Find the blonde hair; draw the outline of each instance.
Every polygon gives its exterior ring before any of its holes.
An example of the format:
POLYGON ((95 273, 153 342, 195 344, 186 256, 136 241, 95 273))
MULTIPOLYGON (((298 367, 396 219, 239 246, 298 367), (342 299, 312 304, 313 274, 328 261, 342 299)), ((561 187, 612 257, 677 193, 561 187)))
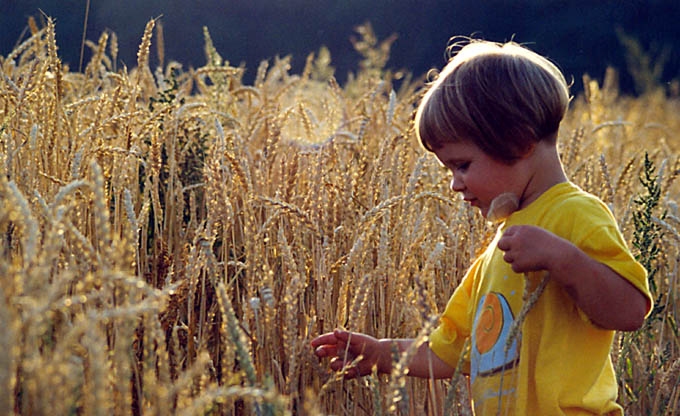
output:
POLYGON ((487 154, 500 161, 511 163, 526 154, 533 144, 542 140, 556 141, 559 125, 568 107, 569 99, 568 85, 559 69, 547 59, 514 42, 503 44, 478 40, 468 40, 465 46, 459 50, 433 82, 423 98, 416 115, 416 133, 422 145, 429 151, 434 151, 449 142, 470 141, 476 144, 487 154))

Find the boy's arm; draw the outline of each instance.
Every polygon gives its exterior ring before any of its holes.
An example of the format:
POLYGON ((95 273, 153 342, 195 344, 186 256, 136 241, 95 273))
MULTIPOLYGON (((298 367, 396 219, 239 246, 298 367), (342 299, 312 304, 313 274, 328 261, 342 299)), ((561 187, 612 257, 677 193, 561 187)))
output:
MULTIPOLYGON (((393 349, 394 345, 400 353, 408 349, 414 339, 379 339, 363 334, 336 329, 333 333, 324 334, 312 340, 311 345, 315 350, 315 354, 319 357, 334 357, 331 361, 330 366, 332 370, 339 371, 345 368, 345 378, 353 378, 370 374, 375 365, 379 373, 388 373, 392 372, 393 349), (347 367, 361 354, 364 358, 351 367, 347 367)), ((427 343, 423 343, 412 358, 409 364, 409 375, 424 378, 444 378, 451 377, 455 370, 433 353, 427 343)))
MULTIPOLYGON (((428 342, 424 342, 419 347, 417 351, 412 357, 408 366, 408 375, 414 377, 439 379, 444 378, 451 378, 456 370, 437 356, 430 348, 428 342)), ((391 353, 392 346, 395 342, 400 353, 406 351, 414 341, 413 339, 399 339, 395 340, 385 339, 380 341, 388 344, 391 353)), ((390 360, 390 372, 392 362, 390 360)))
POLYGON ((498 248, 504 251, 504 260, 510 264, 513 270, 518 273, 545 270, 550 273, 551 279, 561 284, 572 297, 579 308, 590 318, 592 322, 605 329, 630 331, 639 329, 650 306, 647 297, 627 280, 607 266, 593 259, 569 241, 536 226, 516 226, 508 228, 498 243, 498 248))

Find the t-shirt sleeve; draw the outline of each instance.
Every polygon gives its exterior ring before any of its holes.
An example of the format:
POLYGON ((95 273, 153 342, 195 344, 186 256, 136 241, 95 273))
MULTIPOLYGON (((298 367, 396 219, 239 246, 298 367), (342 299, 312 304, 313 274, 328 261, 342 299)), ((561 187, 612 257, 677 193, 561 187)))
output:
MULTIPOLYGON (((478 259, 467 272, 461 283, 456 289, 448 302, 444 312, 440 318, 439 326, 431 334, 429 340, 429 346, 436 355, 452 367, 456 368, 462 355, 466 353, 464 350, 466 341, 469 337, 471 332, 470 307, 472 289, 477 271, 482 260, 478 259)), ((469 373, 469 358, 464 357, 463 372, 469 373)))
POLYGON ((648 304, 647 315, 651 309, 653 301, 649 288, 647 277, 647 272, 641 264, 637 262, 629 250, 622 235, 616 225, 608 225, 599 227, 586 236, 578 245, 587 255, 599 262, 606 265, 632 284, 648 299, 648 304))
POLYGON ((649 288, 646 271, 642 265, 636 261, 629 249, 612 213, 605 204, 593 197, 589 202, 572 206, 569 215, 573 222, 571 241, 593 259, 609 267, 637 288, 648 300, 648 314, 651 309, 653 301, 649 288))

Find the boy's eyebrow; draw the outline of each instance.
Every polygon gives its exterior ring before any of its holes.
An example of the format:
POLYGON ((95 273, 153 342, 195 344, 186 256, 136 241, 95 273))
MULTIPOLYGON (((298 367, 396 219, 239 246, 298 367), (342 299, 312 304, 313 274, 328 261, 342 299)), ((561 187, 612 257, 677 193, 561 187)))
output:
POLYGON ((467 162, 468 159, 460 157, 452 157, 445 160, 442 160, 441 163, 445 165, 455 165, 467 162))

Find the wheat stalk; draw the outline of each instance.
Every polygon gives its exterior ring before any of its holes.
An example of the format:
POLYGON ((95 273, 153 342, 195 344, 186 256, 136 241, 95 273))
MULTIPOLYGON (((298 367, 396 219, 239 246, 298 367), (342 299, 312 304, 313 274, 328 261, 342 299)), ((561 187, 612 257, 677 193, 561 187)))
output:
MULTIPOLYGON (((382 337, 421 337, 427 310, 442 308, 494 226, 449 193, 446 174, 416 143, 413 118, 416 105, 425 90, 418 74, 405 74, 396 90, 394 73, 384 69, 387 48, 365 27, 358 42, 366 63, 341 86, 334 77, 327 49, 308 56, 301 74, 292 73, 291 56, 261 62, 251 86, 244 83, 245 66, 233 67, 220 56, 206 30, 206 65, 188 69, 167 59, 160 21, 148 22, 139 45, 136 68, 118 67, 119 44, 115 33, 108 31, 83 42, 93 53, 84 73, 61 64, 54 19, 47 18, 42 29, 36 19, 29 20, 29 37, 0 60, 0 196, 0 275, 4 277, 0 302, 0 317, 6 324, 0 340, 6 347, 0 357, 0 382, 4 391, 0 412, 27 414, 98 412, 117 415, 184 413, 341 414, 389 412, 388 407, 416 414, 442 412, 437 383, 406 382, 403 364, 392 379, 342 383, 308 353, 308 339, 343 324, 382 337), (149 56, 154 28, 159 67, 151 74, 149 56)), ((577 94, 561 126, 560 149, 565 168, 573 182, 602 196, 615 214, 628 243, 634 231, 631 220, 641 188, 637 178, 641 149, 648 149, 659 166, 662 207, 654 215, 661 231, 654 279, 664 311, 637 333, 620 336, 611 356, 617 364, 621 403, 628 414, 677 413, 680 390, 675 382, 678 274, 677 250, 678 148, 671 136, 680 121, 672 101, 660 95, 625 97, 616 95, 610 71, 602 88, 589 78, 587 99, 577 94)), ((455 379, 448 392, 463 404, 468 400, 455 389, 455 379)), ((445 411, 464 411, 456 405, 445 411)))

